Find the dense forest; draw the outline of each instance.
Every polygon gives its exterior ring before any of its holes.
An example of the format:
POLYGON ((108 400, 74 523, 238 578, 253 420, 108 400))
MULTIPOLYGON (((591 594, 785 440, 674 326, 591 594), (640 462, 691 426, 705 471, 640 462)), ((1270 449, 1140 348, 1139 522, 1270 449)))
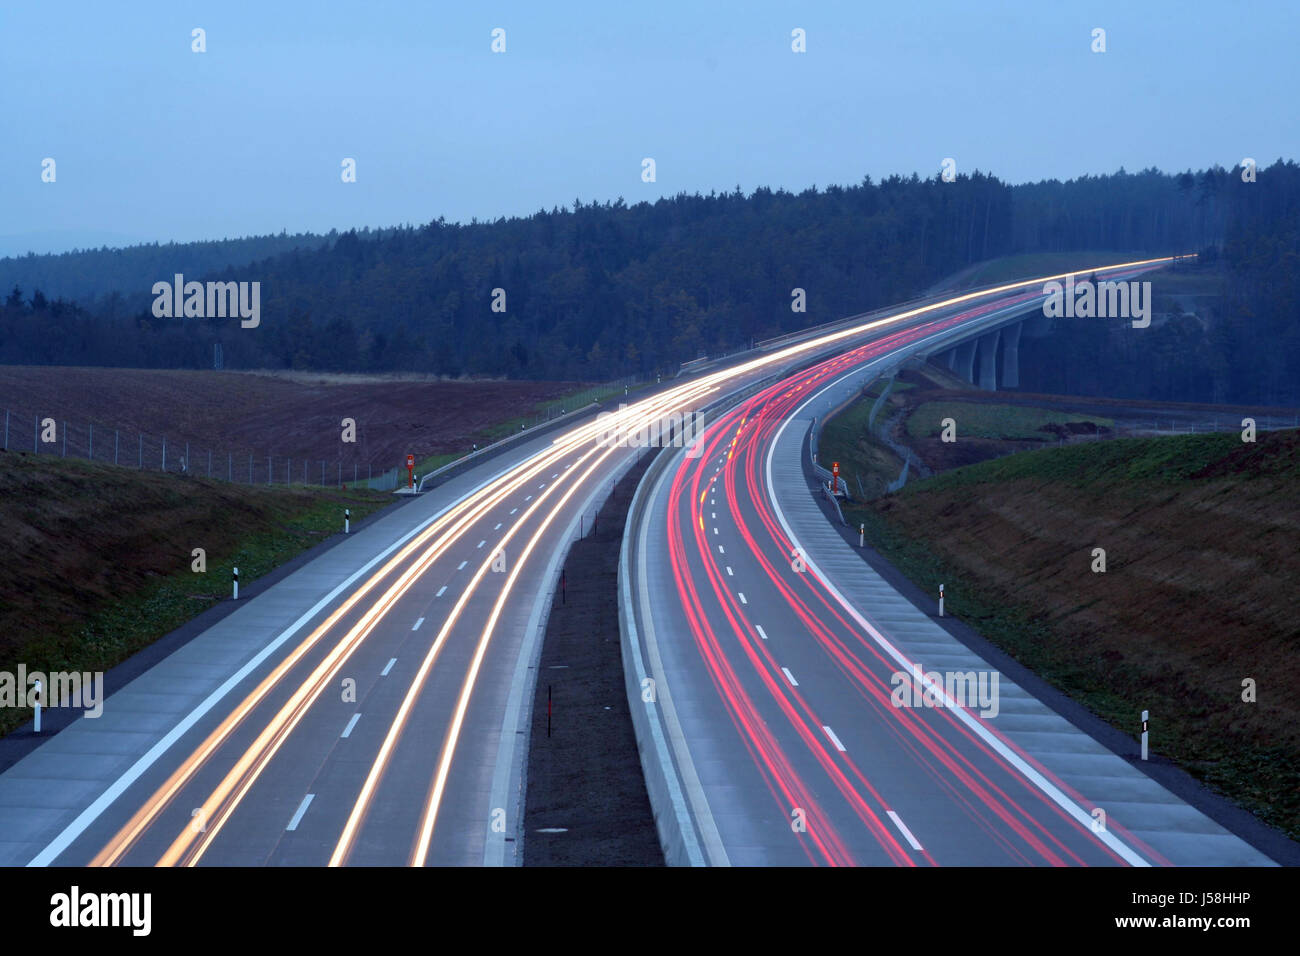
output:
MULTIPOLYGON (((1202 250, 1198 267, 1215 277, 1206 306, 1186 309, 1176 300, 1163 321, 1138 335, 1126 320, 1058 319, 1053 334, 1045 340, 1021 339, 1022 390, 1180 401, 1300 406, 1300 217, 1300 166, 1280 163, 1260 173, 1257 183, 1243 183, 1239 174, 1216 170, 1173 177, 1177 190, 1194 211, 1188 247, 1202 250)), ((1134 204, 1134 218, 1154 215, 1151 209, 1134 204)), ((1157 279, 1153 284, 1157 293, 1167 284, 1157 279)))
POLYGON ((337 240, 337 232, 326 235, 281 233, 274 235, 185 243, 154 243, 118 248, 85 249, 62 253, 0 258, 0 290, 18 286, 40 290, 47 299, 66 299, 103 310, 110 316, 138 307, 142 294, 163 276, 177 272, 196 276, 239 266, 297 249, 317 249, 337 240))
MULTIPOLYGON (((1108 249, 1156 255, 1197 250, 1224 266, 1224 297, 1216 325, 1132 358, 1145 380, 1182 381, 1172 397, 1209 399, 1208 375, 1221 401, 1300 401, 1285 369, 1300 366, 1297 299, 1300 166, 1279 161, 1245 184, 1235 169, 1165 174, 1155 170, 1010 186, 979 172, 953 181, 897 177, 855 186, 677 196, 652 203, 581 203, 520 218, 309 237, 279 237, 291 246, 253 262, 208 269, 187 265, 185 247, 134 247, 152 252, 119 271, 112 258, 133 250, 82 253, 76 263, 98 298, 78 303, 40 293, 39 270, 24 275, 20 264, 60 256, 5 260, 0 274, 15 278, 0 312, 0 363, 211 368, 213 343, 222 343, 226 366, 356 371, 409 370, 435 373, 596 380, 673 370, 684 360, 908 298, 938 279, 982 260, 1021 252, 1108 249), (192 280, 261 282, 261 324, 246 330, 235 320, 155 318, 149 288, 177 272, 192 280), (807 312, 791 311, 792 289, 806 290, 807 312), (123 279, 110 296, 103 292, 116 275, 123 279)), ((1066 332, 1080 340, 1072 375, 1093 380, 1114 366, 1101 324, 1066 332)))

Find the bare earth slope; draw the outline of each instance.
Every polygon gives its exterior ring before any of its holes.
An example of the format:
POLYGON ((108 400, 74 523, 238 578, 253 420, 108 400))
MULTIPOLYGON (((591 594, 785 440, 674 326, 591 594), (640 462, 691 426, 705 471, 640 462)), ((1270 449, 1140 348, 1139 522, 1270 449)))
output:
POLYGON ((946 473, 845 512, 849 521, 865 520, 882 550, 915 582, 934 593, 943 581, 951 610, 1047 679, 1125 731, 1136 733, 1140 710, 1150 709, 1152 751, 1171 757, 1292 835, 1300 834, 1300 702, 1292 692, 1300 678, 1300 624, 1292 595, 1300 573, 1300 431, 1261 433, 1256 444, 1244 444, 1236 433, 1119 440, 1027 452, 946 473), (1093 572, 1094 548, 1105 549, 1106 572, 1093 572), (1246 680, 1255 681, 1257 702, 1243 701, 1246 680))

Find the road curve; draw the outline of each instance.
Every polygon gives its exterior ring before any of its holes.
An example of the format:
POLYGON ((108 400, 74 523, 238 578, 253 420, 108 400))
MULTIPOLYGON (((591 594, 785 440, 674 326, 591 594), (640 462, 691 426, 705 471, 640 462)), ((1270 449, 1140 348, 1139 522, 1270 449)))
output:
POLYGON ((949 311, 901 330, 883 330, 872 340, 771 385, 722 414, 704 432, 700 457, 677 456, 650 471, 625 541, 625 596, 634 600, 629 626, 643 670, 629 690, 650 678, 654 700, 632 698, 645 717, 638 725, 648 777, 670 777, 655 803, 666 848, 683 847, 674 862, 752 865, 1260 865, 1271 861, 1123 761, 991 668, 878 578, 830 526, 813 499, 816 480, 807 466, 806 436, 812 417, 844 401, 871 378, 964 323, 983 322, 1005 308, 1022 308, 1035 294, 1013 289, 995 301, 949 311))
MULTIPOLYGON (((519 861, 522 768, 539 640, 563 555, 619 474, 637 459, 644 435, 697 409, 721 407, 803 366, 888 335, 921 334, 956 316, 994 318, 1007 297, 1038 294, 1032 281, 865 316, 663 389, 611 414, 526 443, 402 507, 259 595, 107 700, 102 719, 81 718, 0 776, 0 863, 39 865, 502 865, 519 861)), ((872 804, 860 804, 884 835, 896 823, 872 804)), ((808 679, 791 665, 791 687, 808 679)), ((707 567, 683 567, 683 573, 709 575, 707 567)))

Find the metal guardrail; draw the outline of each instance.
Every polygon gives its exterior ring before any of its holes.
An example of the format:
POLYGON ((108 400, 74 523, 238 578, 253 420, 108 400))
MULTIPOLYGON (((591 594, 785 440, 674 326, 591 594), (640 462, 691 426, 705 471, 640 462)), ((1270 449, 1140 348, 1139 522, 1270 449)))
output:
POLYGON ((416 491, 421 492, 425 491, 425 481, 442 477, 450 477, 454 473, 477 464, 526 439, 532 439, 550 432, 579 416, 587 414, 593 409, 601 407, 601 403, 593 402, 588 405, 556 417, 529 430, 522 430, 467 454, 432 471, 421 476, 416 491))
MULTIPOLYGON (((638 609, 632 582, 634 563, 632 554, 645 514, 646 498, 664 471, 676 462, 679 453, 658 454, 640 480, 627 514, 618 567, 619 623, 625 683, 640 759, 662 849, 669 865, 703 865, 702 835, 682 791, 680 773, 657 702, 642 699, 643 680, 652 679, 642 651, 643 638, 637 624, 638 609)), ((708 420, 767 386, 823 361, 839 345, 830 345, 827 349, 778 370, 751 385, 721 398, 695 413, 708 420)), ((903 310, 929 298, 939 302, 951 295, 921 297, 794 335, 806 339, 883 314, 903 310)), ((788 336, 758 344, 752 351, 770 351, 774 343, 790 344, 795 340, 788 336)), ((810 460, 815 461, 817 426, 815 421, 808 431, 810 460)), ((868 383, 886 372, 881 372, 869 379, 868 383)))
MULTIPOLYGON (((681 449, 658 454, 639 482, 627 514, 618 566, 619 628, 626 689, 640 758, 661 845, 668 865, 705 865, 701 835, 680 788, 680 776, 657 701, 644 701, 642 691, 646 678, 662 681, 662 675, 652 676, 646 667, 632 583, 633 566, 632 551, 642 523, 648 491, 685 450, 681 449)), ((716 417, 757 392, 821 360, 820 357, 794 368, 786 367, 717 400, 695 412, 705 421, 695 440, 702 440, 702 431, 716 417)))

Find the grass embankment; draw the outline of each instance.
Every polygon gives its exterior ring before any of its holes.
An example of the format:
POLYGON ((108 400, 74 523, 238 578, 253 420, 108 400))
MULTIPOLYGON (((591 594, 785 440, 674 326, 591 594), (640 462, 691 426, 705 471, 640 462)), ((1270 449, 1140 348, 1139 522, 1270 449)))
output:
MULTIPOLYGON (((853 496, 875 497, 884 493, 888 485, 899 473, 903 465, 898 455, 867 428, 870 411, 883 386, 879 380, 868 387, 863 399, 852 404, 825 422, 818 440, 819 460, 828 467, 833 460, 840 463, 840 472, 853 496)), ((888 398, 878 414, 877 425, 892 412, 888 398)), ((895 389, 906 387, 905 383, 896 383, 895 389)))
MULTIPOLYGON (((477 446, 482 447, 524 430, 521 426, 533 426, 596 402, 605 402, 624 395, 624 385, 607 384, 588 387, 568 394, 560 398, 543 401, 534 405, 532 412, 482 429, 477 434, 477 446)), ((461 458, 473 450, 472 445, 464 450, 428 456, 419 461, 414 470, 417 475, 426 474, 461 458)))
MULTIPOLYGON (((14 671, 20 661, 30 670, 105 671, 230 594, 232 566, 238 566, 244 585, 342 529, 343 509, 350 507, 354 523, 392 502, 391 496, 367 491, 251 486, 122 468, 79 460, 0 453, 0 523, 6 539, 0 579, 0 670, 14 671), (206 572, 192 571, 194 548, 206 551, 206 572)), ((8 732, 30 717, 30 710, 0 709, 0 733, 8 732)))
POLYGON ((1300 701, 1292 691, 1300 679, 1300 633, 1292 596, 1300 567, 1300 431, 1263 433, 1256 444, 1243 444, 1236 433, 1116 440, 1032 451, 961 468, 907 486, 901 493, 844 508, 847 520, 866 524, 869 541, 928 594, 945 583, 949 609, 1032 670, 1118 728, 1135 735, 1141 709, 1151 710, 1151 747, 1291 836, 1300 838, 1300 701), (1092 572, 1094 547, 1106 550, 1106 573, 1092 572), (1256 681, 1258 702, 1243 702, 1243 680, 1256 681))
MULTIPOLYGON (((965 437, 1013 440, 1055 440, 1056 435, 1045 427, 1067 420, 1077 420, 1079 416, 1064 415, 1059 411, 1032 407, 952 401, 933 401, 918 405, 908 416, 906 426, 907 434, 914 439, 940 436, 942 419, 952 418, 958 440, 965 437)), ((1098 427, 1113 428, 1113 419, 1089 415, 1086 419, 1098 427)))

